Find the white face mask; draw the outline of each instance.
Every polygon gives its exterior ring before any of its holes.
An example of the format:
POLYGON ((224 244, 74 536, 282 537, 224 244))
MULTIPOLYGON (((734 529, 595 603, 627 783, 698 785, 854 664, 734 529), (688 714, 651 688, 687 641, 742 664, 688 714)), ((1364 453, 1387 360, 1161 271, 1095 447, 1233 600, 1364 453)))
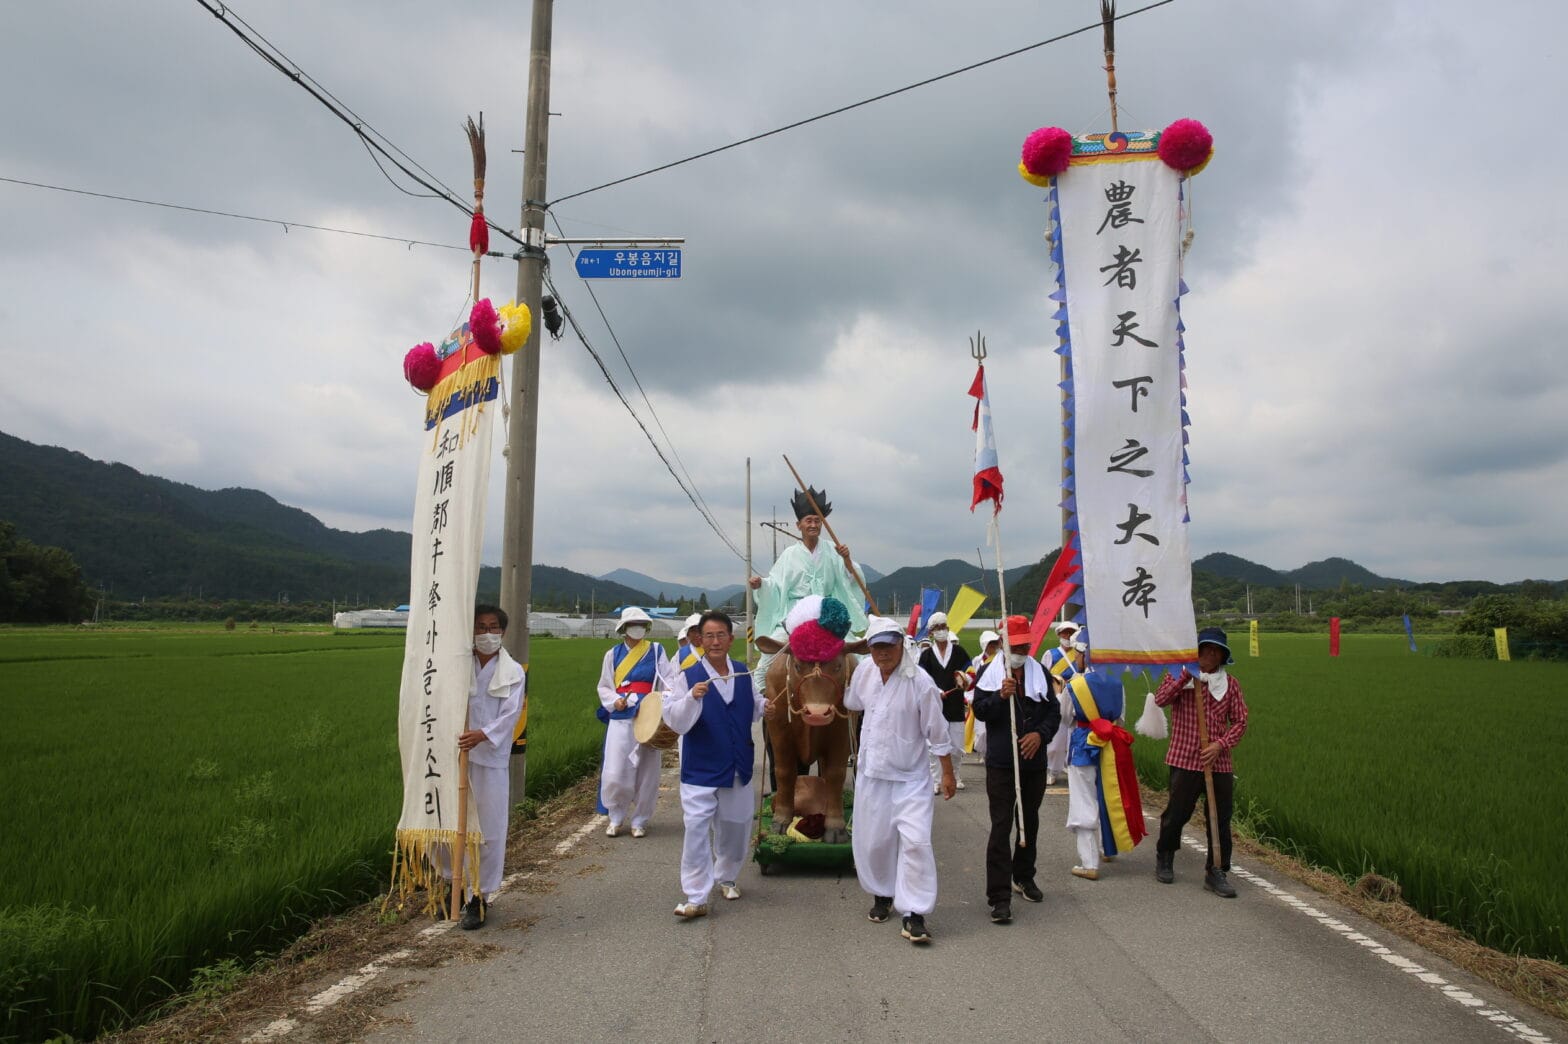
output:
POLYGON ((635 642, 643 639, 646 634, 648 629, 646 625, 640 624, 633 624, 625 627, 625 633, 628 638, 635 642))
POLYGON ((1064 649, 1069 649, 1073 646, 1073 641, 1070 635, 1063 635, 1059 637, 1059 644, 1064 649))
POLYGON ((501 649, 503 642, 503 636, 498 634, 490 633, 475 635, 473 644, 476 651, 485 656, 493 655, 501 649))
POLYGON ((1014 670, 1022 666, 1028 658, 1026 654, 1009 652, 1007 659, 1008 666, 1014 670))
POLYGON ((936 628, 931 630, 930 635, 934 641, 945 642, 949 636, 949 632, 947 628, 936 628))

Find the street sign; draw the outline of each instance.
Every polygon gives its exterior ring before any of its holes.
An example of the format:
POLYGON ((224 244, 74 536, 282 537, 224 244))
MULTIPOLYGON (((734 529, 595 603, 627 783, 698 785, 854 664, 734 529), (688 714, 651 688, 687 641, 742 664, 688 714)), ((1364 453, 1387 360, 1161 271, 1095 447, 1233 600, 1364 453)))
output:
POLYGON ((682 254, 681 249, 654 249, 648 250, 603 248, 579 250, 576 259, 576 271, 581 278, 622 279, 679 278, 681 274, 682 254))

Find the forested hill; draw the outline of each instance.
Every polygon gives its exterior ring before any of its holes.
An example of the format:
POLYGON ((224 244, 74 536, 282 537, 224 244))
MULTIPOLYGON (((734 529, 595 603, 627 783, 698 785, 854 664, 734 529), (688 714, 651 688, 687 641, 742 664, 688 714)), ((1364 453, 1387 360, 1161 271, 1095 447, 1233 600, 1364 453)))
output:
MULTIPOLYGON (((261 491, 236 488, 211 491, 141 473, 125 465, 95 461, 78 452, 33 444, 0 432, 0 519, 13 522, 21 535, 37 543, 65 548, 76 558, 90 587, 107 589, 116 600, 198 597, 249 600, 347 600, 361 604, 396 605, 408 599, 411 535, 386 529, 355 533, 330 528, 305 511, 283 505, 261 491)), ((534 591, 564 600, 651 603, 646 593, 555 567, 535 567, 534 591)), ((497 587, 497 570, 490 568, 481 576, 481 589, 497 587)))

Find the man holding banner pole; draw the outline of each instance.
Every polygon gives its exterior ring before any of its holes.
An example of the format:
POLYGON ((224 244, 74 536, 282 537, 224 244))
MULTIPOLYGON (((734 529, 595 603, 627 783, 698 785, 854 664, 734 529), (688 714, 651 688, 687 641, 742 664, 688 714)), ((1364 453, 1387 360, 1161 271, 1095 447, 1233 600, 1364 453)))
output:
POLYGON ((1003 924, 1011 921, 1011 894, 1015 890, 1030 902, 1043 902, 1043 894, 1035 882, 1039 813, 1046 786, 1046 747, 1060 725, 1061 710, 1043 667, 1030 656, 1030 628, 1028 618, 1017 614, 1006 619, 1008 652, 995 658, 977 680, 973 708, 976 719, 985 723, 994 741, 989 744, 985 759, 990 828, 986 853, 986 893, 993 923, 1003 924), (1005 719, 1017 739, 1005 750, 999 727, 1005 719), (1016 819, 1016 843, 1009 843, 1016 819))

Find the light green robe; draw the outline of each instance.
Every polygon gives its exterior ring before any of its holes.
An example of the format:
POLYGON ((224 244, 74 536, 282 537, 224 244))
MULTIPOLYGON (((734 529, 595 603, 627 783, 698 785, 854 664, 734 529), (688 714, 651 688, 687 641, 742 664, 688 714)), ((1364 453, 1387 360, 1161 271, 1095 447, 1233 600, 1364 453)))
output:
POLYGON ((800 599, 813 594, 836 598, 847 606, 851 632, 863 633, 867 625, 863 594, 838 554, 828 542, 819 542, 815 555, 807 550, 803 544, 792 544, 781 553, 757 592, 755 634, 770 635, 782 641, 786 636, 783 625, 788 612, 800 599))

